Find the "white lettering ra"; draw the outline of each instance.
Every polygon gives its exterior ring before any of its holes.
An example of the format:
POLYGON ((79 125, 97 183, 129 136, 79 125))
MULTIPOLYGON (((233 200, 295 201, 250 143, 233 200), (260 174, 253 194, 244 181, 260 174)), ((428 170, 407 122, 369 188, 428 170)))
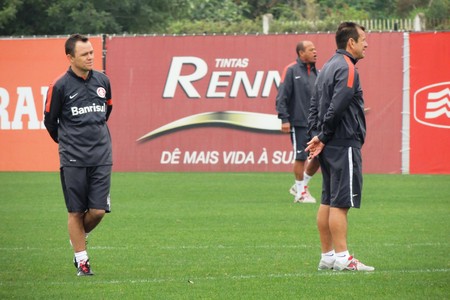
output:
POLYGON ((3 88, 0 87, 0 129, 11 129, 11 123, 9 120, 9 115, 7 109, 7 108, 9 104, 9 94, 7 90, 3 88))
POLYGON ((28 129, 40 129, 40 122, 38 121, 36 108, 31 87, 18 87, 17 90, 18 98, 15 112, 12 124, 12 129, 23 129, 23 123, 22 119, 26 114, 28 117, 28 129))
POLYGON ((49 88, 48 86, 45 86, 41 87, 42 105, 43 108, 41 112, 40 112, 42 117, 41 120, 40 128, 42 129, 46 129, 44 123, 44 112, 46 99, 49 88))
MULTIPOLYGON (((17 87, 17 101, 14 107, 11 107, 10 95, 6 89, 0 87, 0 130, 20 130, 24 129, 24 121, 27 120, 27 129, 33 130, 40 129, 45 129, 43 121, 43 110, 39 104, 39 114, 38 112, 31 87, 17 87), (11 122, 10 117, 15 107, 15 111, 11 122)), ((42 100, 42 108, 45 104, 45 100, 48 89, 49 88, 45 86, 40 89, 42 100)))
MULTIPOLYGON (((281 80, 279 72, 275 70, 269 70, 264 81, 264 71, 257 71, 253 80, 250 80, 247 71, 242 71, 223 70, 219 71, 213 71, 209 74, 210 78, 206 92, 205 98, 224 98, 228 97, 233 98, 237 97, 239 92, 243 90, 248 98, 255 98, 261 95, 261 97, 268 98, 274 85, 277 89, 281 80)), ((173 57, 164 89, 163 98, 174 98, 178 86, 180 86, 188 98, 193 99, 202 98, 194 83, 206 77, 208 73, 208 65, 202 58, 188 56, 190 57, 173 57), (194 71, 188 72, 190 66, 194 71)), ((248 66, 249 58, 239 59, 231 59, 217 58, 215 64, 215 68, 243 68, 248 66)))

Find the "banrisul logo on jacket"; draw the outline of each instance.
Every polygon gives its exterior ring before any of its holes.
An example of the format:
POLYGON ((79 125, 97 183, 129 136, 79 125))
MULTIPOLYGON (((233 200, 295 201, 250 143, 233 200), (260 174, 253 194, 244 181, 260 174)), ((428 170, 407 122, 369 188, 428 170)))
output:
POLYGON ((450 82, 442 82, 423 87, 415 92, 414 97, 414 117, 417 122, 429 126, 450 129, 450 82))

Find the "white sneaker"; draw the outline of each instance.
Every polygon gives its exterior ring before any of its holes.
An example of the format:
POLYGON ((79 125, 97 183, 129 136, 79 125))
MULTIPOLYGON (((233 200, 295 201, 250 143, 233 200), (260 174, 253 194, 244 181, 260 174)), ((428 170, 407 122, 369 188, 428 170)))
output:
POLYGON ((303 198, 300 194, 300 196, 296 195, 294 197, 294 203, 302 203, 304 199, 303 198))
POLYGON ((351 271, 374 271, 375 269, 374 267, 365 265, 358 260, 353 257, 354 256, 349 256, 348 261, 343 264, 339 263, 337 260, 334 264, 333 269, 336 271, 342 271, 346 270, 351 271))
POLYGON ((316 203, 316 199, 310 194, 308 186, 305 186, 304 191, 304 193, 302 193, 302 198, 304 199, 303 202, 306 203, 316 203))
POLYGON ((326 270, 332 270, 335 262, 335 260, 334 260, 330 262, 324 261, 326 260, 321 259, 319 263, 318 269, 319 271, 326 270))
POLYGON ((289 193, 295 197, 297 194, 297 188, 295 183, 289 190, 289 193))
POLYGON ((308 186, 305 186, 304 192, 299 195, 297 195, 297 188, 295 183, 290 189, 289 191, 294 197, 294 203, 316 203, 316 200, 309 192, 308 186))

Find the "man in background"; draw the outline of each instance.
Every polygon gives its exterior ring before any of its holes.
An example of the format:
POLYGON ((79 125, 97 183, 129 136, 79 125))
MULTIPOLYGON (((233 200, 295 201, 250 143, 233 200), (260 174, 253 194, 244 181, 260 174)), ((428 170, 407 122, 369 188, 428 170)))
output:
POLYGON ((302 41, 297 44, 296 49, 297 58, 296 61, 286 66, 282 75, 281 82, 276 100, 276 109, 278 113, 278 118, 282 121, 281 130, 285 133, 290 133, 291 142, 293 147, 295 158, 293 169, 295 181, 293 186, 290 188, 290 192, 294 197, 294 202, 303 203, 315 203, 316 201, 311 195, 308 188, 309 181, 319 168, 319 163, 317 159, 308 160, 308 155, 305 151, 308 142, 311 138, 307 131, 307 121, 309 112, 311 95, 317 75, 317 71, 315 65, 317 57, 317 53, 314 44, 310 41, 302 41))

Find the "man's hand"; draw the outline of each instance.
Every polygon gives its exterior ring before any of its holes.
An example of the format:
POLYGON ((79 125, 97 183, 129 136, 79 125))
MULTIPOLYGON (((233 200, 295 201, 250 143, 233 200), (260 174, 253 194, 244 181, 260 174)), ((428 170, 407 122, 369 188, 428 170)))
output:
POLYGON ((321 142, 317 136, 315 136, 306 144, 308 145, 305 151, 309 151, 309 154, 308 159, 310 159, 310 160, 318 156, 322 151, 325 145, 321 142))
POLYGON ((282 123, 281 130, 284 133, 290 133, 291 129, 290 123, 288 122, 284 123, 282 123))

